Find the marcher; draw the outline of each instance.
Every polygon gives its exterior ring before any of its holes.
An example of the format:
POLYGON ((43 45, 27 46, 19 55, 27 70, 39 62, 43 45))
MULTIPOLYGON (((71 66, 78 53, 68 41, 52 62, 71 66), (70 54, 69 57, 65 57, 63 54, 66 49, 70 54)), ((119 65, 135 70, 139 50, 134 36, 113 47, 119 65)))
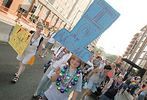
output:
POLYGON ((122 83, 122 88, 120 92, 120 93, 124 93, 128 88, 131 83, 131 78, 130 76, 127 80, 126 78, 126 82, 125 80, 123 84, 122 83))
POLYGON ((52 83, 50 87, 45 93, 45 98, 41 100, 68 100, 69 96, 72 91, 74 91, 73 93, 72 100, 77 100, 78 93, 82 91, 82 72, 80 67, 81 65, 81 60, 75 56, 72 56, 69 61, 68 60, 69 65, 64 66, 59 70, 49 74, 48 77, 51 81, 52 79, 52 83), (45 99, 46 98, 48 99, 45 99))
MULTIPOLYGON (((147 100, 147 84, 144 84, 137 94, 138 94, 138 99, 136 100, 147 100)), ((146 81, 146 83, 147 83, 147 82, 146 81)))
POLYGON ((102 57, 100 56, 96 56, 93 60, 93 64, 94 68, 101 67, 100 64, 101 66, 102 57))
POLYGON ((57 56, 61 58, 60 59, 53 62, 52 62, 51 66, 47 69, 40 82, 39 83, 39 84, 33 96, 33 98, 41 98, 43 94, 48 88, 51 84, 51 82, 47 76, 52 70, 53 73, 54 70, 62 65, 66 65, 67 61, 68 61, 72 54, 68 51, 64 49, 65 51, 64 55, 62 55, 62 52, 58 54, 60 56, 57 56))
POLYGON ((87 96, 89 96, 93 93, 97 91, 97 87, 98 89, 100 87, 102 82, 105 81, 106 77, 108 73, 111 69, 111 66, 109 65, 105 65, 103 69, 96 68, 98 69, 93 70, 92 74, 88 77, 91 77, 89 78, 86 90, 83 94, 82 99, 88 100, 89 97, 87 96))
MULTIPOLYGON (((69 58, 66 60, 65 61, 66 62, 70 57, 68 57, 68 56, 67 52, 68 54, 69 52, 66 48, 62 47, 60 48, 59 48, 57 52, 56 53, 55 55, 53 52, 52 57, 53 58, 49 59, 48 63, 44 65, 44 74, 46 71, 50 66, 50 65, 54 63, 54 66, 57 66, 55 65, 56 63, 54 62, 58 61, 57 62, 65 55, 66 57, 66 53, 67 54, 67 58, 69 58), (61 49, 61 52, 60 50, 61 49)), ((62 60, 64 61, 64 59, 62 60)), ((61 61, 61 63, 62 63, 62 62, 61 61)))
POLYGON ((15 76, 12 80, 13 83, 16 83, 19 79, 20 75, 22 74, 25 69, 25 65, 29 63, 28 62, 32 59, 31 58, 36 55, 38 44, 39 46, 39 42, 42 36, 41 35, 41 31, 43 30, 43 26, 42 23, 38 24, 36 27, 36 31, 32 36, 31 41, 30 39, 30 43, 22 55, 18 55, 17 58, 17 59, 19 62, 19 68, 17 72, 16 71, 15 76))
POLYGON ((51 35, 49 34, 47 38, 45 38, 41 44, 43 45, 44 53, 43 51, 41 55, 40 55, 42 58, 46 56, 49 50, 51 50, 51 49, 53 46, 55 42, 55 39, 53 38, 56 33, 54 33, 51 35))
MULTIPOLYGON (((106 86, 109 87, 107 91, 105 93, 104 91, 106 90, 102 90, 103 92, 103 94, 100 98, 100 100, 114 100, 115 96, 118 92, 119 91, 122 84, 122 77, 120 76, 115 78, 111 81, 110 85, 106 86)), ((106 89, 105 87, 104 89, 106 89)))
POLYGON ((135 92, 139 87, 139 84, 141 80, 140 76, 136 76, 136 78, 135 76, 133 80, 132 80, 130 85, 129 86, 127 91, 135 98, 136 95, 135 92))

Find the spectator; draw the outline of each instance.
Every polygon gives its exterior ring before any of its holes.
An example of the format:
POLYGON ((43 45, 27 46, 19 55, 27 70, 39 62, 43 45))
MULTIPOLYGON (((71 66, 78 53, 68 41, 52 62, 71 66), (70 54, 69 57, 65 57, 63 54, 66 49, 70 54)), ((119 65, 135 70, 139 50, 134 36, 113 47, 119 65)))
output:
MULTIPOLYGON (((105 93, 103 92, 104 94, 100 97, 100 100, 114 100, 114 98, 117 93, 119 90, 122 84, 122 77, 120 76, 115 78, 115 79, 111 80, 110 85, 107 85, 107 87, 109 87, 108 90, 105 93), (110 87, 109 86, 110 86, 110 87)), ((106 88, 103 88, 106 89, 106 88)), ((104 90, 103 91, 104 91, 104 90)))
POLYGON ((82 99, 86 98, 84 99, 88 100, 89 97, 87 96, 89 96, 93 93, 96 92, 98 87, 100 87, 101 84, 104 80, 105 82, 106 77, 108 73, 111 69, 111 66, 109 65, 105 65, 104 69, 100 69, 98 68, 92 71, 92 73, 88 76, 91 78, 89 78, 86 90, 83 94, 82 99))
POLYGON ((54 61, 51 65, 46 71, 41 80, 39 83, 39 84, 33 96, 33 98, 38 98, 42 97, 43 94, 49 86, 50 86, 51 82, 48 78, 47 75, 51 72, 52 72, 63 64, 66 65, 67 60, 68 61, 72 54, 70 52, 67 52, 63 55, 61 56, 63 57, 59 56, 62 57, 58 60, 54 61))

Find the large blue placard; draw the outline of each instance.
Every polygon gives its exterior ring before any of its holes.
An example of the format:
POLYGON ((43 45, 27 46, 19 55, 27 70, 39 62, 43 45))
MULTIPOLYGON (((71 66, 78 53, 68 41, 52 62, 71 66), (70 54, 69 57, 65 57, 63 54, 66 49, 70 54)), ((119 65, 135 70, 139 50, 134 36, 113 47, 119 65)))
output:
POLYGON ((95 0, 91 5, 86 12, 81 18, 80 20, 76 25, 71 32, 70 32, 65 29, 60 30, 54 37, 54 38, 69 50, 80 58, 84 61, 87 62, 89 59, 91 55, 91 53, 86 49, 87 45, 91 43, 91 42, 102 34, 107 28, 111 26, 114 21, 118 18, 120 14, 115 10, 107 3, 103 0, 95 0))

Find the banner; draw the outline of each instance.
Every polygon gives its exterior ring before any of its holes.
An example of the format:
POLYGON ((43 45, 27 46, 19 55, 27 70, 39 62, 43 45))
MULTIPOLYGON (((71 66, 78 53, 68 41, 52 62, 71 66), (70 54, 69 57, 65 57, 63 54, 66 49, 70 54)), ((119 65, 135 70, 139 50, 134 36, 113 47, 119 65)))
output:
POLYGON ((30 42, 31 37, 32 35, 23 28, 21 26, 17 25, 16 25, 13 30, 10 37, 9 42, 9 43, 18 54, 18 55, 22 55, 24 51, 27 47, 30 42))
POLYGON ((80 58, 85 62, 87 62, 90 58, 91 54, 92 55, 87 49, 88 44, 89 44, 94 40, 100 36, 104 31, 110 27, 119 16, 120 14, 115 10, 107 3, 103 0, 94 0, 94 1, 90 6, 83 16, 82 16, 80 20, 76 25, 71 32, 70 32, 65 29, 60 30, 60 31, 53 37, 70 51, 76 55, 80 58), (80 54, 76 51, 79 50, 80 50, 80 54), (85 56, 81 56, 79 55, 84 55, 82 54, 86 54, 85 56))

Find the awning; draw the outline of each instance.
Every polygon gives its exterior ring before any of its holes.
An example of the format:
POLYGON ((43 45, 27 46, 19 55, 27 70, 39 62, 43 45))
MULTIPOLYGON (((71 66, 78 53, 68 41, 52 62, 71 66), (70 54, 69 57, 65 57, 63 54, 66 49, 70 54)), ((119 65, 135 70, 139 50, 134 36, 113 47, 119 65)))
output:
POLYGON ((131 65, 131 66, 136 68, 139 69, 138 75, 142 77, 143 77, 143 76, 146 71, 146 69, 142 68, 141 67, 137 65, 133 62, 128 59, 124 58, 122 58, 122 60, 131 65))
POLYGON ((137 68, 138 69, 142 69, 142 68, 133 62, 128 59, 124 58, 122 58, 122 60, 129 64, 133 67, 137 68))

